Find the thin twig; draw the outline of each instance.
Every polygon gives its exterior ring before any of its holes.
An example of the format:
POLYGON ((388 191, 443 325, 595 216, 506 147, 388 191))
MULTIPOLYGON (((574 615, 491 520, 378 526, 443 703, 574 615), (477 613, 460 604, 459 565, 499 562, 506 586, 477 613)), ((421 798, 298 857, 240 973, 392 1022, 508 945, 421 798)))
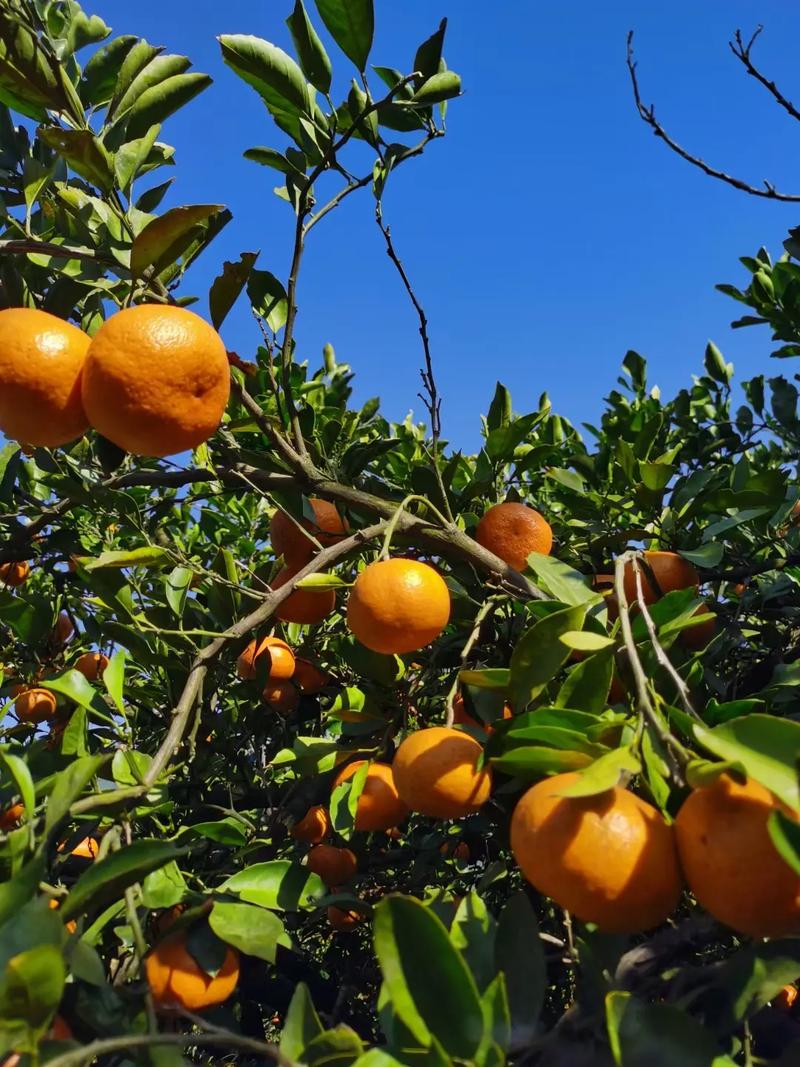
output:
POLYGON ((781 107, 794 119, 800 121, 800 112, 779 89, 775 82, 767 78, 753 63, 750 56, 753 46, 763 30, 763 26, 759 25, 756 29, 747 43, 745 45, 740 28, 735 31, 734 40, 729 42, 729 46, 734 55, 742 62, 748 74, 757 80, 772 96, 781 107))
POLYGON ((658 639, 656 628, 645 601, 642 577, 642 571, 638 564, 638 560, 634 560, 633 565, 636 577, 637 602, 646 626, 650 640, 658 661, 671 677, 676 687, 685 711, 699 722, 703 721, 692 704, 688 687, 684 680, 674 666, 658 639))
POLYGON ((486 599, 478 610, 474 620, 472 629, 461 651, 459 658, 459 670, 456 674, 446 698, 446 726, 450 727, 453 725, 455 712, 454 701, 458 688, 460 672, 465 669, 473 648, 479 637, 482 626, 486 618, 492 614, 498 605, 500 598, 495 595, 486 599))
POLYGON ((175 1046, 181 1048, 195 1047, 199 1048, 214 1047, 237 1049, 270 1059, 282 1067, 296 1067, 295 1062, 281 1054, 277 1046, 228 1031, 216 1030, 200 1034, 179 1034, 169 1033, 147 1034, 131 1034, 94 1041, 80 1049, 63 1053, 48 1061, 48 1067, 85 1067, 104 1055, 156 1046, 175 1046))

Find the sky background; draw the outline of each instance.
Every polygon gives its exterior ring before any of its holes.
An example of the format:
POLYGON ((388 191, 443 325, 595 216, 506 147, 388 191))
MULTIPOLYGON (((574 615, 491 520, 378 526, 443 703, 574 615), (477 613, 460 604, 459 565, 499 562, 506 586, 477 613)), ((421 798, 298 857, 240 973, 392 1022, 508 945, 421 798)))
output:
MULTIPOLYGON (((649 359, 651 381, 670 396, 702 371, 704 344, 712 337, 741 377, 794 370, 769 359, 770 341, 766 330, 730 331, 740 306, 714 290, 715 283, 746 281, 738 258, 764 245, 777 255, 789 227, 800 223, 800 208, 747 197, 706 178, 671 154, 635 114, 625 62, 625 33, 634 28, 643 97, 680 141, 708 160, 756 184, 767 178, 780 189, 800 192, 796 145, 800 131, 732 57, 727 43, 738 26, 748 35, 761 18, 766 26, 753 58, 800 103, 796 58, 800 13, 798 5, 677 0, 661 5, 636 2, 542 4, 523 0, 377 0, 373 62, 410 71, 416 47, 447 14, 449 23, 445 52, 449 66, 460 73, 465 94, 448 108, 448 135, 393 176, 383 211, 427 314, 447 439, 466 450, 479 446, 479 413, 486 411, 498 377, 511 389, 515 411, 530 411, 547 389, 556 409, 576 423, 596 420, 626 350, 633 347, 649 359)), ((221 33, 253 33, 287 48, 290 0, 86 0, 84 7, 101 15, 117 33, 134 33, 191 57, 196 68, 214 76, 214 85, 165 125, 161 137, 177 149, 176 181, 167 204, 226 203, 235 216, 190 274, 186 289, 201 296, 196 309, 207 314, 207 289, 224 260, 260 248, 259 266, 287 278, 292 211, 271 192, 279 175, 242 158, 253 144, 285 149, 289 140, 275 128, 257 95, 223 65, 215 37, 221 33)), ((421 353, 415 317, 385 254, 368 189, 320 223, 310 240, 299 289, 298 356, 317 366, 326 341, 356 370, 356 401, 380 394, 388 418, 425 414, 416 396, 421 353)), ((222 329, 227 346, 252 359, 260 336, 242 299, 222 329)), ((343 98, 353 69, 323 31, 334 66, 334 87, 343 98)), ((359 173, 370 168, 366 148, 356 145, 359 173)))

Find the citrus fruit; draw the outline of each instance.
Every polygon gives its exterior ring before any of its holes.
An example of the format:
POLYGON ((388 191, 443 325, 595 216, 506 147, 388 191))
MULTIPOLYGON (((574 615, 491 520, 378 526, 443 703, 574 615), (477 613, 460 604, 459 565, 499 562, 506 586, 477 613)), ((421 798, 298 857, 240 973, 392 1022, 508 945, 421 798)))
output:
POLYGON ((440 846, 440 854, 446 858, 453 858, 460 862, 468 862, 471 857, 470 848, 464 840, 454 843, 447 841, 440 846))
POLYGON ((330 819, 326 808, 320 804, 309 809, 303 818, 296 823, 291 830, 291 836, 297 840, 311 844, 317 844, 323 841, 330 834, 330 819))
POLYGON ((82 376, 82 399, 90 425, 117 446, 133 454, 162 457, 196 448, 217 430, 229 398, 230 373, 225 347, 217 332, 197 314, 178 306, 144 304, 119 311, 104 323, 91 341, 82 376))
POLYGON ((424 815, 445 819, 456 819, 478 811, 488 798, 491 790, 492 778, 490 769, 486 766, 478 771, 477 762, 482 753, 482 746, 468 734, 446 727, 431 727, 410 733, 397 749, 392 766, 398 793, 409 809, 424 815))
POLYGON ((287 567, 299 569, 312 558, 316 550, 315 542, 302 531, 307 529, 322 546, 329 546, 347 533, 348 527, 333 503, 319 498, 310 497, 308 502, 314 514, 314 521, 304 518, 296 522, 280 509, 275 512, 270 523, 270 539, 275 556, 282 556, 287 567))
POLYGON ((296 658, 294 675, 293 680, 299 687, 303 693, 312 695, 320 692, 331 683, 330 677, 320 668, 309 660, 302 658, 296 658))
POLYGON ((330 924, 334 929, 340 932, 349 932, 365 921, 365 916, 358 911, 350 909, 346 910, 332 905, 327 908, 327 917, 330 924))
POLYGON ((36 724, 43 722, 54 717, 56 713, 56 698, 54 693, 49 690, 41 688, 31 688, 21 693, 14 699, 14 710, 19 721, 36 724))
POLYGON ((181 931, 168 936, 156 945, 145 959, 145 973, 154 1002, 159 1007, 177 1006, 189 1011, 198 1012, 223 1003, 233 992, 237 984, 239 975, 239 956, 237 951, 227 946, 221 967, 214 976, 207 974, 188 951, 185 933, 181 931))
POLYGON ((694 651, 699 651, 705 648, 715 636, 717 627, 717 615, 703 604, 694 611, 694 616, 703 617, 703 622, 692 626, 681 631, 680 636, 681 644, 688 649, 694 651))
POLYGON ((73 665, 73 669, 79 671, 88 681, 93 682, 104 672, 109 663, 108 657, 102 653, 98 652, 86 652, 79 657, 73 665))
POLYGON ((444 580, 431 566, 414 560, 394 558, 370 563, 360 574, 352 587, 348 602, 347 623, 354 636, 370 650, 386 654, 399 654, 419 650, 436 639, 448 623, 450 614, 450 595, 444 580))
POLYGON ((28 562, 23 561, 5 562, 0 567, 0 586, 4 585, 8 587, 18 587, 26 582, 29 576, 30 568, 28 562))
POLYGON ((257 673, 258 661, 263 656, 268 655, 270 666, 268 677, 273 681, 285 680, 292 677, 295 667, 295 659, 293 651, 287 643, 280 638, 269 636, 262 639, 258 643, 254 640, 250 642, 237 659, 237 672, 242 679, 249 680, 255 679, 257 673))
POLYGON ((593 922, 603 931, 618 933, 641 932, 659 924, 675 910, 682 889, 673 829, 655 808, 620 786, 588 797, 562 797, 557 794, 579 779, 573 771, 540 782, 524 793, 513 812, 510 835, 512 852, 524 876, 536 889, 585 922, 593 922))
MULTIPOLYGON (((673 591, 699 587, 699 576, 693 565, 675 552, 665 551, 644 551, 643 557, 652 574, 652 578, 644 565, 639 566, 641 577, 644 601, 648 605, 654 603, 660 596, 673 591)), ((633 605, 637 600, 637 579, 632 563, 627 563, 624 570, 624 589, 629 605, 633 605)))
POLYGON ((53 641, 58 646, 64 646, 74 637, 75 631, 74 625, 68 613, 61 611, 58 616, 53 632, 53 641))
POLYGON ((771 1001, 772 1005, 780 1010, 789 1012, 797 1000, 798 992, 796 986, 787 984, 781 990, 775 998, 771 1001))
POLYGON ((476 528, 475 537, 479 544, 493 553, 516 570, 521 571, 526 567, 528 555, 534 552, 549 555, 552 547, 552 531, 550 525, 538 511, 521 503, 505 502, 493 506, 483 515, 476 528))
POLYGON ((99 850, 98 842, 94 838, 87 836, 76 845, 71 851, 70 855, 74 857, 93 860, 97 857, 99 850))
MULTIPOLYGON (((398 795, 391 765, 371 762, 362 792, 358 800, 355 819, 355 830, 360 831, 372 831, 385 830, 393 827, 408 816, 408 808, 398 795)), ((337 775, 333 783, 334 789, 354 776, 365 761, 357 760, 346 767, 337 775)))
POLYGON ((83 331, 54 315, 32 308, 8 308, 0 312, 0 429, 8 437, 26 444, 51 448, 66 444, 83 435, 89 425, 81 397, 81 379, 90 339, 83 331))
POLYGON ((262 693, 262 701, 272 709, 285 717, 289 716, 297 709, 300 699, 300 693, 291 681, 268 681, 262 693))
MULTIPOLYGON (((296 588, 275 610, 275 616, 283 621, 309 625, 318 624, 335 610, 336 600, 334 588, 319 590, 296 588)), ((273 588, 278 589, 294 576, 297 571, 284 567, 272 581, 273 588)))
POLYGON ((347 848, 340 848, 324 844, 317 844, 310 849, 307 858, 307 865, 310 870, 318 875, 329 888, 350 881, 357 869, 357 862, 355 854, 347 848))
MULTIPOLYGON (((462 694, 458 693, 454 697, 453 701, 454 723, 460 725, 465 725, 476 728, 487 733, 492 733, 492 726, 480 721, 469 714, 466 708, 462 694)), ((513 717, 513 712, 509 705, 505 704, 503 708, 502 715, 497 717, 503 720, 507 720, 513 717)))
MULTIPOLYGON (((77 922, 71 919, 64 924, 66 930, 70 933, 76 932, 77 928, 77 922)), ((50 898, 48 905, 51 910, 57 910, 60 906, 60 902, 54 898, 50 898)))
POLYGON ((687 882, 698 903, 718 920, 740 933, 756 937, 792 936, 800 933, 800 879, 777 852, 768 831, 768 819, 779 808, 796 821, 797 815, 784 809, 775 796, 751 777, 743 785, 724 773, 710 785, 694 789, 683 804, 676 819, 675 828, 680 859, 687 882))
POLYGON ((0 831, 7 833, 16 828, 21 820, 25 810, 23 803, 16 803, 8 808, 0 814, 0 831))

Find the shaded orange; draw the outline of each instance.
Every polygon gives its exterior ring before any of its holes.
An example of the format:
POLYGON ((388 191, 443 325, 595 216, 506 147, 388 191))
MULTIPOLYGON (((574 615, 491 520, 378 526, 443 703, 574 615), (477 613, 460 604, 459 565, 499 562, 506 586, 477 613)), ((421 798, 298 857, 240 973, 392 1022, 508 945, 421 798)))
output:
POLYGON ((799 993, 795 985, 785 985, 776 997, 771 1002, 773 1006, 783 1011, 790 1011, 797 999, 799 993))
MULTIPOLYGON (((77 922, 71 919, 64 924, 67 931, 73 934, 77 929, 77 922)), ((58 910, 60 906, 60 902, 54 898, 50 898, 48 903, 51 910, 58 910)))
POLYGON ((296 823, 291 830, 291 836, 297 840, 311 844, 317 844, 323 841, 329 835, 331 827, 327 809, 320 804, 309 809, 303 818, 296 823))
POLYGON ((445 727, 431 727, 410 733, 397 750, 393 763, 394 777, 400 797, 411 810, 421 814, 444 819, 456 819, 478 811, 490 795, 492 780, 491 769, 486 765, 479 771, 476 766, 483 749, 475 739, 460 731, 445 727))
POLYGON ((330 924, 334 929, 340 932, 349 932, 365 921, 365 916, 357 910, 345 910, 332 905, 327 908, 327 917, 330 924))
POLYGON ((177 1007, 196 1012, 221 1004, 233 993, 239 979, 239 953, 227 945, 222 966, 214 977, 207 975, 187 949, 185 932, 178 932, 162 940, 147 956, 145 962, 145 973, 154 1002, 159 1007, 177 1007))
MULTIPOLYGON (((641 577, 644 601, 648 605, 654 603, 660 596, 673 591, 699 587, 699 576, 693 565, 675 552, 665 551, 644 551, 644 558, 651 571, 658 588, 654 584, 645 567, 640 564, 639 569, 641 577)), ((632 562, 625 565, 623 578, 625 595, 630 605, 637 601, 637 581, 632 562)))
POLYGON ((87 836, 72 849, 70 854, 75 857, 93 860, 97 857, 99 850, 98 842, 94 838, 87 836))
POLYGON ((444 842, 440 847, 440 853, 446 858, 450 857, 461 862, 466 862, 470 860, 471 856, 470 850, 468 844, 462 840, 454 844, 449 841, 444 842))
POLYGON ((8 587, 18 587, 25 583, 29 577, 30 569, 29 563, 25 561, 13 561, 0 564, 0 585, 4 585, 8 587))
POLYGON ((303 658, 296 658, 293 681, 299 686, 303 693, 310 694, 316 694, 331 684, 330 676, 311 661, 303 658))
POLYGON ((317 844, 310 849, 307 856, 307 865, 310 870, 318 875, 329 888, 349 881, 357 871, 357 860, 355 855, 351 850, 324 844, 317 844))
POLYGON ((704 649, 715 636, 717 627, 717 615, 703 604, 694 611, 693 616, 702 616, 704 620, 701 624, 697 624, 680 632, 680 640, 683 646, 692 651, 698 651, 704 649))
POLYGON ((505 502, 493 506, 483 515, 476 528, 475 537, 479 544, 493 553, 516 570, 523 571, 527 565, 527 557, 534 552, 550 555, 553 539, 551 526, 538 511, 518 502, 505 502))
POLYGON ((46 312, 29 308, 10 308, 0 311, 0 427, 6 436, 29 445, 55 448, 81 437, 89 426, 81 397, 81 379, 90 342, 88 335, 74 325, 46 312))
MULTIPOLYGON (((336 598, 334 589, 316 590, 297 588, 276 608, 275 615, 282 621, 308 625, 318 624, 335 610, 336 598)), ((284 567, 272 581, 273 588, 278 589, 293 577, 298 571, 284 567)))
POLYGON ((14 710, 20 722, 35 723, 40 723, 55 717, 57 704, 55 694, 49 690, 41 688, 31 688, 21 693, 14 699, 14 710))
POLYGON ((290 716, 299 706, 300 694, 298 690, 291 681, 276 681, 269 680, 262 693, 263 702, 283 716, 290 716))
POLYGON ((94 336, 87 354, 82 381, 82 399, 91 426, 121 448, 133 454, 162 457, 196 448, 215 432, 227 406, 230 384, 230 371, 224 343, 214 329, 196 313, 173 305, 145 304, 121 310, 108 319, 94 336))
POLYGON ((270 539, 275 556, 282 556, 287 567, 299 569, 311 559, 317 549, 312 539, 305 535, 300 527, 310 532, 322 546, 330 546, 347 533, 348 526, 333 503, 320 498, 311 497, 307 500, 314 514, 314 522, 304 517, 299 520, 299 525, 283 511, 277 509, 270 522, 270 539))
MULTIPOLYGON (((479 729, 490 735, 492 732, 492 726, 480 721, 472 716, 467 712, 464 700, 462 694, 457 693, 453 700, 454 724, 465 725, 479 729)), ((513 711, 509 705, 505 704, 503 708, 502 715, 497 719, 506 720, 513 718, 513 711)))
POLYGON ((699 904, 718 920, 741 933, 756 937, 792 936, 800 933, 800 879, 777 852, 768 832, 768 819, 779 808, 796 821, 797 814, 784 808, 773 794, 752 778, 742 785, 724 773, 710 785, 693 790, 680 809, 675 825, 680 860, 689 886, 699 904))
POLYGON ((74 625, 68 613, 63 611, 59 613, 53 633, 53 639, 56 645, 60 646, 64 646, 74 637, 75 631, 74 625))
POLYGON ((16 803, 8 808, 0 814, 0 830, 7 833, 16 828, 24 815, 25 809, 23 803, 16 803))
POLYGON ((433 567, 415 560, 395 558, 371 563, 360 573, 351 590, 348 603, 347 618, 348 627, 355 637, 370 650, 385 654, 400 654, 421 649, 436 639, 448 623, 450 615, 450 594, 445 582, 433 567))
POLYGON ((290 679, 295 671, 295 659, 293 651, 285 641, 277 637, 267 636, 257 644, 256 640, 251 641, 237 659, 237 672, 242 679, 251 680, 256 678, 258 661, 263 655, 268 655, 270 662, 269 679, 276 681, 290 679))
POLYGON ((98 652, 86 652, 79 657, 73 665, 73 669, 79 671, 88 681, 93 682, 104 672, 109 663, 109 659, 105 654, 98 652))
POLYGON ((583 921, 596 923, 605 932, 634 933, 659 925, 676 909, 681 891, 681 880, 673 830, 655 808, 621 786, 590 797, 563 797, 555 795, 579 778, 573 771, 539 782, 523 795, 513 813, 510 832, 511 850, 526 879, 538 890, 583 921))
MULTIPOLYGON (((388 830, 407 817, 409 810, 399 796, 391 765, 379 763, 370 763, 363 789, 358 801, 355 819, 355 829, 359 831, 369 831, 388 830)), ((365 761, 357 760, 346 767, 337 775, 333 783, 334 789, 353 777, 365 761)))

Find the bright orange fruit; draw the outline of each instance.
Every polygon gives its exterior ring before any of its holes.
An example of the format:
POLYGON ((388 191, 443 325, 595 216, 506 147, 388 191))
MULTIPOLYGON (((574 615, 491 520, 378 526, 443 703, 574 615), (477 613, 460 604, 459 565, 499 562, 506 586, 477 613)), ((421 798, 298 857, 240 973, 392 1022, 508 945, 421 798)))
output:
POLYGON ((400 558, 372 562, 360 573, 351 590, 348 603, 347 623, 354 636, 369 649, 384 654, 399 654, 419 650, 436 639, 448 623, 450 614, 450 594, 445 582, 434 568, 418 561, 400 558))
POLYGON ((399 796, 410 810, 429 816, 444 819, 456 819, 478 811, 489 797, 492 783, 491 769, 487 766, 477 770, 477 762, 482 752, 481 745, 466 733, 445 727, 431 727, 410 733, 397 749, 392 766, 399 796))
POLYGON ((480 544, 518 571, 524 570, 527 564, 527 557, 534 552, 550 555, 553 539, 551 526, 538 511, 519 502, 503 502, 488 509, 477 525, 475 537, 480 544))

